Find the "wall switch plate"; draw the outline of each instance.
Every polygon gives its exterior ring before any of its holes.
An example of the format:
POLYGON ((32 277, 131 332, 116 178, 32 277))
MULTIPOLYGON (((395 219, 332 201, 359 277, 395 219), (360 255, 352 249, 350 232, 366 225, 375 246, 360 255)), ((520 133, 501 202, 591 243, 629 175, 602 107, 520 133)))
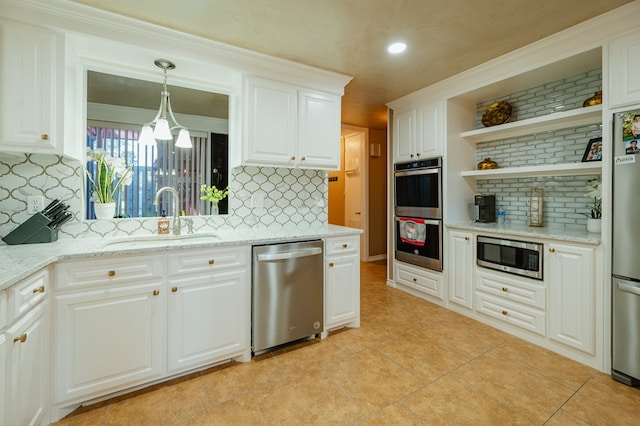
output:
POLYGON ((28 196, 27 199, 27 209, 28 213, 32 214, 35 213, 42 211, 44 208, 44 200, 43 196, 28 196))

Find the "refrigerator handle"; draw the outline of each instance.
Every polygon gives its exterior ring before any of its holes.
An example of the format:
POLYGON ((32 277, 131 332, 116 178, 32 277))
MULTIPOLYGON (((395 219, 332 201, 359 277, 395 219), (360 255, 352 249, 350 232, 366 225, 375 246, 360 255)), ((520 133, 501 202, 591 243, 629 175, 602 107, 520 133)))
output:
POLYGON ((617 281, 617 286, 619 290, 634 294, 640 296, 640 286, 636 286, 624 283, 617 281))

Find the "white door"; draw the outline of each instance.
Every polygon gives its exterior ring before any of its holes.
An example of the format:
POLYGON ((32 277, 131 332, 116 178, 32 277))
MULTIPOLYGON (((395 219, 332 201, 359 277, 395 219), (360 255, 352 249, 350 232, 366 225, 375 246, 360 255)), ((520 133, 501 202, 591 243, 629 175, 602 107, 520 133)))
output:
MULTIPOLYGON (((362 132, 345 136, 345 225, 349 227, 361 229, 366 231, 366 217, 367 213, 366 208, 366 193, 367 189, 366 180, 366 158, 364 154, 367 142, 366 137, 366 133, 362 132)), ((365 247, 361 253, 362 257, 366 254, 365 234, 361 234, 361 247, 365 247)))

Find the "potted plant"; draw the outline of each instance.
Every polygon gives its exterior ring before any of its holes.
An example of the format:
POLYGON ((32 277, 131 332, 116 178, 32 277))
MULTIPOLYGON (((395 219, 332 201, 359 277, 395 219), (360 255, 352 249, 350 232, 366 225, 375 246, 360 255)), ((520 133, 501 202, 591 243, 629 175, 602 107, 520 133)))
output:
POLYGON ((115 199, 116 194, 122 185, 129 185, 132 180, 132 168, 126 166, 124 159, 120 158, 115 158, 109 155, 106 150, 98 148, 94 149, 87 148, 87 160, 96 162, 95 176, 86 168, 86 173, 91 185, 92 199, 94 203, 94 211, 97 219, 110 219, 114 217, 116 204, 115 199))
POLYGON ((218 203, 223 199, 229 194, 229 187, 222 189, 217 189, 216 186, 207 187, 207 184, 202 184, 200 190, 203 195, 199 198, 202 200, 211 202, 212 204, 211 214, 218 214, 218 203))
POLYGON ((601 217, 602 213, 601 209, 602 205, 602 182, 598 179, 595 179, 588 181, 586 188, 587 190, 586 195, 593 200, 590 213, 589 214, 583 213, 587 218, 587 230, 592 233, 601 233, 601 217))

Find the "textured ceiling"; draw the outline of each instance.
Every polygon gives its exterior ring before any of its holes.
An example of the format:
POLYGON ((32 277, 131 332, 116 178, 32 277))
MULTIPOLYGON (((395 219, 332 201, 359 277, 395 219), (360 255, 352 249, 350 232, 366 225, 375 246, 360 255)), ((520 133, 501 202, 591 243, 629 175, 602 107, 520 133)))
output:
POLYGON ((386 112, 385 103, 627 3, 631 0, 278 0, 73 0, 95 7, 266 54, 353 76, 354 78, 345 89, 342 118, 344 124, 381 129, 386 128, 386 112), (385 46, 392 40, 404 40, 410 45, 404 54, 393 57, 386 53, 385 46))

